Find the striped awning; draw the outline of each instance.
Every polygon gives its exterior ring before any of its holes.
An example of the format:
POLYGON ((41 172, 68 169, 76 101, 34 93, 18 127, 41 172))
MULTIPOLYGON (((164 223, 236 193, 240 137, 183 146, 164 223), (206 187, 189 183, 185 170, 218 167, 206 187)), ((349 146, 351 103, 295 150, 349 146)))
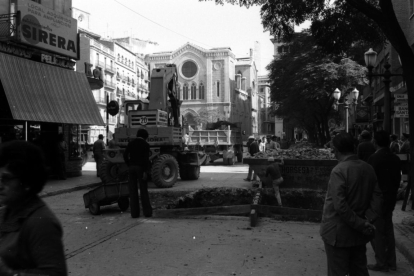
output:
POLYGON ((104 125, 99 109, 94 99, 92 92, 85 74, 17 57, 2 53, 0 53, 0 80, 9 105, 12 117, 17 120, 74 124, 99 125, 104 125))

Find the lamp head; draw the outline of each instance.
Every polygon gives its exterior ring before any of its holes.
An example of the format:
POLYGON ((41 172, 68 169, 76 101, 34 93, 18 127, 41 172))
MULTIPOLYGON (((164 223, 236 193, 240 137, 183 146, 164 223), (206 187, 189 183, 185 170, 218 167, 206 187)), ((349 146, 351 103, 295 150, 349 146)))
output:
POLYGON ((341 92, 337 87, 334 91, 333 96, 336 100, 337 102, 340 98, 341 96, 341 92))
POLYGON ((356 101, 355 102, 356 104, 358 99, 359 93, 359 89, 358 91, 355 87, 354 90, 352 92, 352 99, 356 101))
POLYGON ((377 56, 377 52, 373 51, 373 49, 371 48, 364 54, 365 62, 367 67, 375 67, 376 63, 377 56))

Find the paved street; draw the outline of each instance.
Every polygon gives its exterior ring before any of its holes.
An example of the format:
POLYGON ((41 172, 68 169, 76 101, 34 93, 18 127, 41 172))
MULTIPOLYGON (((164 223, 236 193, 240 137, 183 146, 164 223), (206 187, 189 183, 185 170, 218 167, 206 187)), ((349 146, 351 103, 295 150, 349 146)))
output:
MULTIPOLYGON (((312 223, 281 222, 270 219, 260 219, 258 227, 250 228, 248 218, 240 217, 217 217, 213 216, 197 218, 177 219, 131 219, 129 212, 121 213, 116 204, 103 208, 102 215, 93 217, 84 207, 82 196, 88 190, 82 190, 50 197, 44 199, 52 208, 64 226, 64 239, 67 259, 70 275, 115 275, 119 276, 140 275, 287 275, 326 275, 326 260, 322 242, 318 233, 319 225, 312 223)), ((236 179, 243 178, 246 167, 202 166, 203 172, 197 185, 192 187, 207 186, 217 182, 235 185, 236 179), (241 172, 233 175, 225 172, 232 170, 241 172)), ((413 269, 404 257, 398 252, 398 271, 387 273, 370 273, 370 275, 414 275, 413 269)), ((369 245, 367 254, 371 264, 374 260, 374 253, 369 245)), ((175 188, 186 185, 191 187, 189 182, 179 182, 175 188)), ((246 185, 244 181, 238 181, 239 185, 246 185)))

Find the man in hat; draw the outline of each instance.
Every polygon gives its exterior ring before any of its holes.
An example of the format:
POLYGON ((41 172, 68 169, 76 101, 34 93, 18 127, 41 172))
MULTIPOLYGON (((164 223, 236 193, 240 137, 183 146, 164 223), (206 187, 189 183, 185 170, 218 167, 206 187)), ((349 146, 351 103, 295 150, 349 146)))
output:
POLYGON ((372 137, 370 132, 366 130, 363 130, 360 136, 361 137, 361 141, 358 146, 357 148, 357 152, 358 158, 366 162, 367 162, 369 157, 374 153, 375 153, 376 149, 374 145, 372 144, 371 139, 372 137))
POLYGON ((400 154, 406 154, 410 152, 410 145, 409 138, 409 134, 405 133, 403 133, 401 139, 403 143, 402 144, 400 150, 400 154))
MULTIPOLYGON (((250 136, 248 139, 247 145, 249 153, 252 157, 253 155, 260 151, 258 143, 256 141, 254 136, 250 136)), ((252 180, 251 178, 253 170, 251 166, 249 164, 249 169, 247 178, 243 180, 247 181, 251 181, 252 180)), ((253 181, 255 181, 257 180, 257 176, 255 172, 253 174, 253 181)))

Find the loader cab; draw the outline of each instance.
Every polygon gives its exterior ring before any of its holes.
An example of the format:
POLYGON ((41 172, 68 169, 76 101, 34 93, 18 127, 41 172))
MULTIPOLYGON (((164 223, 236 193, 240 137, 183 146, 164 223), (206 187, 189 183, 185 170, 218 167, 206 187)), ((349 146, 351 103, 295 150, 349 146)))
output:
POLYGON ((149 102, 147 99, 141 99, 137 100, 127 100, 125 101, 123 106, 124 108, 126 117, 125 118, 125 125, 127 125, 129 124, 130 116, 130 111, 141 111, 148 110, 149 102))

